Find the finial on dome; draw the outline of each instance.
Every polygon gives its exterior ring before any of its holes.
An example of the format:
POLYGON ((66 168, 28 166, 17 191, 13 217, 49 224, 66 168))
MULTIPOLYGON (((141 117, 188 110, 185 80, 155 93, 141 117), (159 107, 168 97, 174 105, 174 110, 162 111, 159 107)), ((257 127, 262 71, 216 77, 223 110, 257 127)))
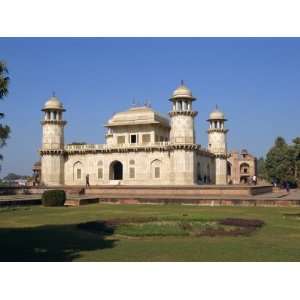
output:
POLYGON ((62 103, 56 96, 55 92, 53 90, 51 98, 44 104, 43 111, 46 110, 52 110, 52 109, 56 110, 65 111, 65 110, 62 103))
POLYGON ((221 120, 228 121, 225 118, 225 116, 223 112, 219 110, 219 106, 217 105, 216 104, 214 111, 213 111, 210 113, 208 121, 211 120, 221 120))
POLYGON ((183 80, 181 80, 181 82, 180 86, 175 89, 172 94, 172 97, 168 100, 173 101, 176 99, 188 99, 192 101, 197 100, 195 99, 197 98, 193 97, 191 90, 185 85, 183 80))

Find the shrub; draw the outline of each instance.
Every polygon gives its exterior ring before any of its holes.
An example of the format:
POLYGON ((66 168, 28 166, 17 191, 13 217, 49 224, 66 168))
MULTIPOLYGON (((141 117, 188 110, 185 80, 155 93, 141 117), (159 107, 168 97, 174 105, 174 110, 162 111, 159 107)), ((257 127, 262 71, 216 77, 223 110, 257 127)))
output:
POLYGON ((64 206, 65 201, 66 199, 66 195, 64 190, 47 190, 49 191, 45 191, 42 196, 42 204, 45 206, 64 206))

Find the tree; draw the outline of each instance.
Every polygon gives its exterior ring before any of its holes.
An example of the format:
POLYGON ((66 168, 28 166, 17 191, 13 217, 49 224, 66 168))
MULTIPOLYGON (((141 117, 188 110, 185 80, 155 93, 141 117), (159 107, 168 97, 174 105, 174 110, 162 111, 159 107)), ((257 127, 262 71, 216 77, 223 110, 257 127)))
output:
MULTIPOLYGON (((6 96, 8 95, 8 88, 9 82, 8 71, 6 65, 3 61, 0 61, 0 100, 1 100, 6 96)), ((9 126, 1 124, 0 122, 0 148, 1 148, 6 145, 6 141, 9 136, 10 130, 9 126)), ((4 118, 4 113, 1 113, 0 111, 0 119, 4 118)), ((0 159, 3 159, 3 157, 0 153, 0 159)))
POLYGON ((2 179, 9 181, 13 180, 24 179, 23 176, 24 178, 24 176, 13 173, 10 173, 2 179))
POLYGON ((265 159, 262 157, 260 157, 257 161, 257 171, 258 177, 263 179, 267 179, 267 176, 265 164, 265 159))
POLYGON ((8 181, 10 181, 22 179, 28 179, 31 177, 26 175, 21 175, 13 173, 11 173, 7 174, 4 178, 3 176, 3 180, 8 181))
POLYGON ((286 181, 293 183, 295 183, 294 164, 293 156, 291 148, 282 137, 278 137, 275 141, 274 145, 267 154, 265 163, 265 167, 268 179, 271 181, 275 181, 280 184, 286 181))
POLYGON ((294 168, 294 174, 295 180, 299 186, 300 184, 300 137, 296 137, 293 141, 293 143, 291 146, 292 155, 294 168))

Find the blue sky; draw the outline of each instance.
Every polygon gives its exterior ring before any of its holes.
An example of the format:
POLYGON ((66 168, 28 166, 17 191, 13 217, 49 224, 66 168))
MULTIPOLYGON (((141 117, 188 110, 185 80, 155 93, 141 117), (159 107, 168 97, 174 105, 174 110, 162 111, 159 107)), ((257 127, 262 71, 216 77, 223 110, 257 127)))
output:
POLYGON ((265 155, 277 136, 282 135, 289 141, 300 134, 300 38, 81 38, 0 38, 0 58, 6 61, 10 72, 11 82, 9 95, 1 104, 1 109, 6 115, 5 122, 11 126, 12 132, 5 148, 1 149, 4 159, 0 176, 13 172, 21 174, 31 174, 31 166, 38 158, 38 151, 41 141, 41 108, 54 90, 66 108, 65 118, 68 122, 65 131, 65 142, 83 141, 89 143, 103 143, 105 131, 103 125, 112 114, 130 108, 133 98, 142 103, 146 100, 150 101, 154 109, 165 114, 170 110, 169 96, 183 79, 197 98, 193 108, 199 112, 195 122, 197 142, 206 147, 207 143, 207 116, 217 103, 229 119, 227 126, 230 130, 228 136, 229 149, 239 149, 246 148, 257 156, 265 155))

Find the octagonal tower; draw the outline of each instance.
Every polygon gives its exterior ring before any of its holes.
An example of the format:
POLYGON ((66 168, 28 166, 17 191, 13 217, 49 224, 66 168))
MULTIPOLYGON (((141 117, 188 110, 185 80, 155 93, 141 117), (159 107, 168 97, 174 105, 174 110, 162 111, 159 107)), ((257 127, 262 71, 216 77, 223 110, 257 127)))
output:
POLYGON ((181 81, 181 85, 173 92, 172 96, 169 100, 173 103, 171 112, 168 113, 171 119, 171 124, 170 139, 171 143, 182 144, 195 144, 195 138, 194 119, 198 112, 192 110, 192 102, 196 100, 196 98, 194 98, 190 89, 184 85, 183 81, 181 81))
POLYGON ((225 128, 225 124, 226 120, 223 112, 220 111, 216 105, 216 109, 210 114, 208 121, 209 122, 208 137, 208 150, 213 153, 216 157, 216 184, 222 185, 227 183, 227 135, 228 129, 225 128))
POLYGON ((47 186, 59 186, 64 184, 64 126, 66 125, 66 121, 63 120, 63 113, 65 110, 62 104, 57 97, 53 95, 45 104, 42 110, 44 113, 44 117, 41 122, 43 130, 42 139, 42 148, 40 152, 41 156, 41 182, 47 186))

